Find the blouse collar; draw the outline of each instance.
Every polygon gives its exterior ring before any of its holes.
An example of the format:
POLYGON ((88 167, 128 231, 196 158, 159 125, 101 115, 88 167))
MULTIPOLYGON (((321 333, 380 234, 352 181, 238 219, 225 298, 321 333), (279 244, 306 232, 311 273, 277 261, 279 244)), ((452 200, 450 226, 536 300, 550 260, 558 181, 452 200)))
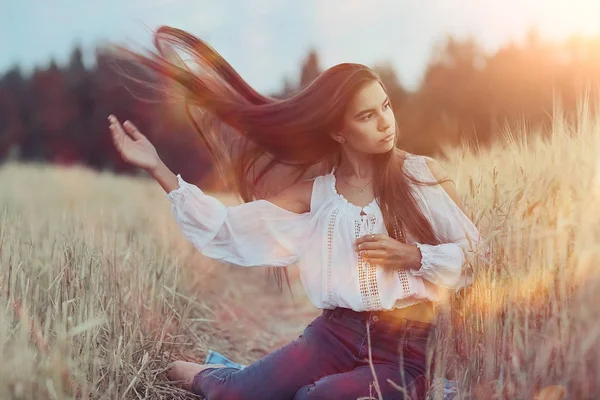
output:
POLYGON ((375 198, 367 205, 365 207, 361 207, 352 203, 345 198, 342 194, 337 192, 336 187, 336 178, 335 173, 336 167, 334 166, 332 170, 328 175, 329 186, 331 190, 332 194, 342 201, 348 208, 360 215, 361 211, 365 210, 364 211, 367 215, 375 213, 379 214, 380 209, 377 203, 377 199, 375 198))

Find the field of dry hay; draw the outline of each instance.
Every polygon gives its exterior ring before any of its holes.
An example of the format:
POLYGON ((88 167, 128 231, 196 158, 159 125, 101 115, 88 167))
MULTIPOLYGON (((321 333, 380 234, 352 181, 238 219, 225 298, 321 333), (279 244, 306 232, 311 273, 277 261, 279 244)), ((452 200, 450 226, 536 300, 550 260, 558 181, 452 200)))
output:
MULTIPOLYGON (((265 270, 218 264, 197 253, 178 231, 161 188, 149 179, 100 174, 81 168, 68 169, 33 165, 4 164, 0 171, 0 399, 58 399, 81 398, 106 399, 150 399, 195 398, 166 383, 162 372, 170 360, 183 359, 202 362, 208 348, 218 350, 239 363, 248 363, 294 339, 319 312, 306 300, 295 270, 291 269, 295 299, 277 292, 274 280, 267 280, 265 270)), ((439 361, 437 375, 460 381, 464 390, 459 397, 486 398, 532 398, 540 386, 564 385, 571 399, 592 398, 600 392, 599 260, 600 256, 600 121, 584 113, 575 129, 556 117, 552 135, 527 141, 509 140, 509 145, 476 155, 455 151, 443 163, 455 179, 466 206, 492 248, 492 264, 478 270, 475 283, 450 314, 446 306, 440 316, 441 335, 436 353, 439 361)), ((235 204, 235 198, 221 196, 226 204, 235 204)))

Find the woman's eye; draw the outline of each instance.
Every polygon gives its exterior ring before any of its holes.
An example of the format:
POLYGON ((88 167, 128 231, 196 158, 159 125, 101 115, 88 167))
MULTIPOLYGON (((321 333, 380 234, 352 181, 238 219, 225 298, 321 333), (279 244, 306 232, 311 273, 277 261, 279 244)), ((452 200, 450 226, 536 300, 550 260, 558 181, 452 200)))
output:
MULTIPOLYGON (((367 121, 366 120, 370 119, 370 118, 372 115, 372 113, 368 114, 364 117, 360 119, 363 121, 367 121)), ((384 108, 388 108, 390 107, 390 103, 389 102, 384 105, 384 108)))

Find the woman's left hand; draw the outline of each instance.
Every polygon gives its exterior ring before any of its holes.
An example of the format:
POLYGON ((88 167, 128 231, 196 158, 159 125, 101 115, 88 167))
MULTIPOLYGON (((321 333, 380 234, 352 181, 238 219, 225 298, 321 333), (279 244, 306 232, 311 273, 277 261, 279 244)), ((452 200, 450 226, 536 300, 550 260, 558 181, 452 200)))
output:
POLYGON ((421 252, 417 246, 404 243, 396 240, 385 234, 366 234, 355 241, 355 249, 367 262, 388 267, 395 267, 401 269, 419 269, 421 265, 421 252))

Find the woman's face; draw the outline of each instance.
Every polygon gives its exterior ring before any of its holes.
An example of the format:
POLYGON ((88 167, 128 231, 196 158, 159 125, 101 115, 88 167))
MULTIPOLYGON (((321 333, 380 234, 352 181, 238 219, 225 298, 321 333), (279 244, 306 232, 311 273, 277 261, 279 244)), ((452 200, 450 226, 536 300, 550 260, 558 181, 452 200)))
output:
POLYGON ((390 100, 380 84, 376 80, 366 84, 356 93, 345 114, 343 128, 339 135, 343 136, 345 140, 344 145, 352 148, 357 151, 374 154, 387 152, 394 148, 396 141, 396 129, 395 117, 391 107, 390 100))

